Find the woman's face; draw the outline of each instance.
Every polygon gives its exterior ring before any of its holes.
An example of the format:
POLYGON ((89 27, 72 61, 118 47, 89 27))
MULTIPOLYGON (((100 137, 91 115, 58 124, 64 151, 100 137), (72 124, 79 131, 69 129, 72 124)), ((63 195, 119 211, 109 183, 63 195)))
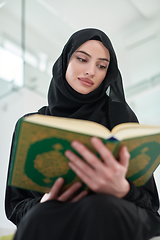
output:
POLYGON ((108 50, 102 43, 102 42, 95 40, 89 40, 80 46, 72 55, 69 61, 66 73, 66 79, 69 85, 76 91, 82 94, 87 94, 91 92, 97 88, 101 84, 105 77, 108 69, 110 59, 110 55, 108 50))

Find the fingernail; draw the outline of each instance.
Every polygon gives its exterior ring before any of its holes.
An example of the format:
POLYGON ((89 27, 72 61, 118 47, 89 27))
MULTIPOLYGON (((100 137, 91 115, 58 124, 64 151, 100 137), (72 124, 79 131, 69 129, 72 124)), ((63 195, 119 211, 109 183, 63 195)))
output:
POLYGON ((71 144, 74 148, 74 146, 77 146, 78 142, 74 140, 74 142, 73 140, 71 144))
POLYGON ((124 147, 125 151, 127 151, 128 153, 128 149, 125 145, 124 147))
POLYGON ((97 137, 91 137, 91 143, 96 144, 97 144, 102 141, 97 137))
POLYGON ((59 182, 60 182, 64 179, 61 177, 56 180, 59 182))
POLYGON ((66 150, 65 152, 65 156, 68 157, 70 156, 70 150, 66 150))
POLYGON ((97 141, 98 138, 96 137, 91 137, 92 142, 93 141, 97 141))
POLYGON ((78 188, 81 187, 82 187, 82 183, 81 182, 77 182, 76 185, 78 188))

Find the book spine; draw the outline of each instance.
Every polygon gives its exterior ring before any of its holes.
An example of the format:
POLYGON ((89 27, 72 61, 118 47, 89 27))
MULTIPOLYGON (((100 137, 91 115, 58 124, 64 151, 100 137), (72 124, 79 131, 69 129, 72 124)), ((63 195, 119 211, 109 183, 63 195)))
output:
POLYGON ((10 168, 8 181, 8 185, 11 185, 12 177, 12 176, 14 165, 16 153, 18 142, 19 135, 21 126, 22 121, 23 123, 23 118, 22 118, 18 121, 15 131, 15 135, 13 145, 12 155, 11 159, 10 168))

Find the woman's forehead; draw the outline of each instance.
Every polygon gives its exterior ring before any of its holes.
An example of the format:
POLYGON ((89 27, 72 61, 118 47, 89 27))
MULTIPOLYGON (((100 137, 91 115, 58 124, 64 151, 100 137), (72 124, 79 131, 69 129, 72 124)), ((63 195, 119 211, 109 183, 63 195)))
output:
POLYGON ((85 42, 77 48, 75 52, 81 51, 85 51, 89 54, 95 54, 93 53, 97 54, 96 53, 100 56, 98 57, 108 57, 110 55, 108 49, 104 46, 102 42, 97 40, 89 40, 85 42))

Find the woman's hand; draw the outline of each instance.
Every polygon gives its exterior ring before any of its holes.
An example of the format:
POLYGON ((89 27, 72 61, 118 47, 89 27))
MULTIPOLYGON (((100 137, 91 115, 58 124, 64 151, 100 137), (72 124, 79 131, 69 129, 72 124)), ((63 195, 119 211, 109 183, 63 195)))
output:
POLYGON ((119 154, 119 161, 116 160, 110 151, 103 143, 100 139, 94 137, 90 139, 93 146, 100 155, 103 161, 103 162, 94 154, 89 150, 81 143, 77 141, 72 141, 72 146, 83 158, 86 162, 82 160, 75 154, 69 150, 66 151, 65 154, 70 160, 69 165, 74 172, 87 184, 89 188, 95 192, 100 193, 105 193, 113 195, 119 198, 123 197, 129 192, 130 186, 128 182, 125 177, 128 169, 130 154, 125 146, 121 147, 119 154))
POLYGON ((83 191, 77 195, 75 197, 76 192, 82 187, 82 183, 81 182, 77 182, 74 184, 68 189, 63 193, 60 196, 59 194, 62 187, 64 183, 64 179, 62 178, 58 178, 55 182, 51 189, 49 193, 44 194, 40 202, 41 203, 51 200, 58 200, 64 202, 68 201, 73 202, 77 201, 81 199, 87 195, 88 193, 87 191, 83 191))

